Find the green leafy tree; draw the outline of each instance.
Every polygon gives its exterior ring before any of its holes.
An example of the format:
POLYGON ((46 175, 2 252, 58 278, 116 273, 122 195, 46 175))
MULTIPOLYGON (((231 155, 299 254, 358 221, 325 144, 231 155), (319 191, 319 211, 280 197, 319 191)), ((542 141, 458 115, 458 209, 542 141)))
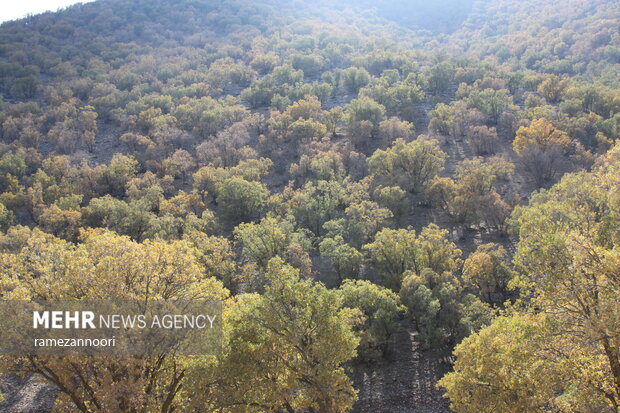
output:
POLYGON ((375 237, 374 242, 364 246, 364 248, 370 255, 371 260, 382 276, 384 285, 389 288, 395 291, 399 290, 401 281, 405 271, 412 268, 417 271, 422 269, 419 254, 419 243, 414 230, 400 229, 395 230, 386 228, 378 232, 375 237))
POLYGON ((387 224, 389 219, 391 219, 393 215, 388 209, 382 208, 376 203, 372 201, 368 201, 364 200, 359 203, 352 204, 345 209, 344 213, 346 221, 346 230, 347 236, 353 246, 360 248, 364 244, 371 240, 376 233, 387 224))
POLYGON ((350 94, 357 94, 361 88, 367 85, 370 81, 370 76, 368 72, 363 68, 354 67, 350 67, 342 71, 341 75, 342 83, 350 94))
POLYGON ((444 92, 448 89, 454 78, 455 72, 455 68, 453 63, 446 61, 439 63, 430 68, 428 75, 428 83, 430 90, 433 95, 438 95, 444 92))
POLYGON ((363 314, 365 319, 363 324, 355 327, 361 339, 358 350, 361 356, 368 358, 379 356, 385 356, 389 350, 391 338, 398 329, 398 315, 405 309, 399 303, 399 297, 390 290, 379 286, 369 281, 357 280, 345 280, 338 290, 342 298, 342 306, 360 310, 363 314))
POLYGON ((342 201, 342 185, 336 181, 324 181, 320 180, 316 184, 309 182, 300 190, 286 195, 291 198, 288 202, 290 210, 294 216, 297 223, 302 227, 308 229, 318 236, 322 235, 323 231, 323 224, 342 215, 341 207, 342 201))
POLYGON ((370 173, 382 183, 388 185, 396 185, 407 191, 420 192, 425 190, 435 176, 443 170, 446 154, 440 149, 437 141, 418 138, 410 143, 398 138, 387 150, 376 150, 368 160, 368 166, 370 173))
POLYGON ((268 281, 264 295, 247 294, 239 296, 228 308, 225 316, 226 338, 225 352, 221 358, 198 370, 191 380, 192 392, 196 396, 190 401, 195 410, 212 410, 228 406, 240 407, 248 411, 280 410, 295 411, 307 408, 329 413, 350 411, 356 397, 351 381, 345 373, 344 364, 355 356, 359 340, 353 330, 357 318, 352 310, 342 308, 342 300, 337 291, 326 289, 322 284, 300 279, 298 271, 287 265, 278 257, 269 262, 266 276, 268 281))
POLYGON ((376 202, 381 206, 390 210, 397 223, 409 213, 409 200, 406 191, 396 186, 386 186, 384 187, 379 187, 374 191, 373 196, 376 202))
POLYGON ((363 256, 358 250, 346 243, 339 234, 334 237, 327 237, 322 240, 319 245, 319 249, 321 256, 327 258, 331 264, 340 282, 345 279, 350 278, 356 279, 359 275, 363 261, 363 256))
POLYGON ((216 201, 223 217, 229 222, 234 224, 246 221, 251 221, 258 218, 265 204, 269 192, 261 182, 249 181, 236 176, 222 180, 216 184, 216 201))
POLYGON ((242 257, 247 260, 255 262, 261 267, 266 268, 268 261, 277 256, 283 257, 285 249, 290 242, 293 231, 293 225, 286 221, 282 221, 270 216, 264 218, 258 223, 243 223, 237 226, 234 231, 234 235, 237 242, 241 245, 242 257))

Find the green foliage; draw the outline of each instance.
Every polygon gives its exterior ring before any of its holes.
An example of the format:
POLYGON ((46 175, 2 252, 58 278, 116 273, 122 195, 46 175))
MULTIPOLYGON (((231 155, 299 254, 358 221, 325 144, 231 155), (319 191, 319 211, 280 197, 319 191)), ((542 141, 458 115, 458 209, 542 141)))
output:
POLYGON ((459 92, 466 94, 465 102, 467 103, 469 107, 475 108, 490 118, 494 123, 498 122, 501 114, 510 108, 513 103, 513 99, 508 90, 504 89, 497 90, 490 88, 481 89, 474 88, 466 92, 459 92))
POLYGON ((388 223, 389 219, 393 217, 392 213, 388 209, 382 208, 376 203, 372 201, 368 201, 364 200, 359 203, 354 203, 347 207, 344 212, 346 221, 346 229, 347 237, 354 247, 360 248, 364 244, 372 239, 376 233, 388 223))
POLYGON ((241 177, 233 176, 222 181, 216 184, 216 201, 220 209, 221 215, 228 221, 234 224, 246 221, 251 221, 258 218, 265 204, 269 192, 261 182, 249 181, 241 177))
POLYGON ((0 230, 4 232, 9 228, 14 221, 14 216, 12 212, 8 210, 4 204, 0 204, 0 230))
POLYGON ((262 268, 266 268, 268 262, 274 257, 279 256, 286 259, 287 248, 292 244, 296 244, 306 248, 308 243, 305 236, 302 232, 294 232, 294 224, 286 220, 282 220, 272 216, 267 216, 258 223, 243 223, 237 226, 234 231, 234 236, 236 240, 241 247, 241 254, 244 259, 256 263, 262 268))
POLYGON ((328 236, 322 240, 319 245, 319 249, 321 256, 329 260, 337 276, 340 281, 350 278, 354 279, 358 278, 363 260, 363 256, 358 250, 346 243, 345 243, 341 235, 337 235, 332 238, 328 236))
POLYGON ((379 125, 385 116, 385 107, 368 97, 364 96, 353 100, 345 107, 345 114, 348 126, 348 131, 349 139, 354 143, 360 143, 367 140, 372 136, 376 136, 378 131, 379 125))
POLYGON ((155 215, 144 206, 144 202, 136 201, 129 203, 119 200, 109 195, 99 198, 95 198, 91 200, 83 212, 83 218, 85 226, 108 228, 122 235, 127 235, 138 241, 144 240, 152 229, 154 224, 155 215))
POLYGON ((325 181, 321 180, 316 183, 308 182, 301 190, 291 194, 290 205, 291 211, 295 218, 298 225, 311 231, 319 237, 323 232, 323 225, 327 222, 342 215, 340 209, 341 203, 342 187, 337 181, 325 181))
POLYGON ((376 150, 368 160, 368 166, 370 173, 378 179, 381 183, 398 186, 407 191, 420 192, 426 189, 430 182, 443 168, 446 155, 440 148, 437 141, 419 138, 410 143, 398 138, 389 149, 383 150, 376 150))
POLYGON ((233 404, 249 409, 258 405, 262 409, 278 410, 282 408, 295 409, 303 406, 325 412, 343 412, 349 410, 356 398, 351 382, 345 373, 343 364, 355 356, 359 339, 353 331, 356 318, 351 310, 342 308, 342 301, 337 291, 330 291, 320 284, 300 279, 297 271, 277 258, 270 261, 266 274, 268 282, 263 295, 242 295, 229 305, 225 319, 227 342, 226 351, 223 357, 215 363, 198 369, 190 382, 195 396, 190 403, 198 410, 233 404), (211 378, 217 378, 217 384, 211 382, 211 378))
POLYGON ((447 239, 448 231, 440 229, 436 224, 431 224, 422 230, 418 237, 412 229, 383 229, 376 234, 374 242, 363 246, 369 253, 373 263, 384 278, 384 284, 395 291, 399 290, 402 279, 407 271, 410 270, 419 275, 423 273, 423 270, 428 269, 440 274, 445 272, 451 273, 457 269, 461 252, 455 245, 447 239))
POLYGON ((398 328, 397 317, 404 309, 399 303, 398 296, 390 290, 368 281, 356 280, 345 280, 338 290, 342 298, 342 306, 361 311, 365 319, 363 324, 356 326, 356 330, 360 337, 358 352, 362 357, 369 358, 380 356, 385 356, 389 349, 391 338, 398 328))
POLYGON ((429 88, 432 94, 437 95, 446 92, 452 81, 454 77, 455 71, 455 66, 450 62, 446 61, 437 64, 430 68, 428 75, 428 82, 429 88))
POLYGON ((363 68, 353 67, 344 70, 340 73, 341 81, 349 93, 353 94, 357 94, 360 90, 370 82, 370 76, 368 72, 363 68))
POLYGON ((396 220, 397 222, 408 214, 409 210, 409 200, 406 192, 399 187, 393 186, 387 186, 385 187, 379 187, 374 191, 373 196, 377 203, 381 206, 388 209, 396 220))
POLYGON ((507 220, 514 205, 518 199, 516 195, 508 194, 503 198, 498 194, 505 191, 500 184, 508 181, 514 172, 514 165, 500 156, 484 160, 478 157, 463 161, 457 165, 456 179, 435 177, 428 191, 429 196, 435 204, 444 210, 455 222, 470 226, 482 223, 487 227, 503 233, 507 230, 507 220))

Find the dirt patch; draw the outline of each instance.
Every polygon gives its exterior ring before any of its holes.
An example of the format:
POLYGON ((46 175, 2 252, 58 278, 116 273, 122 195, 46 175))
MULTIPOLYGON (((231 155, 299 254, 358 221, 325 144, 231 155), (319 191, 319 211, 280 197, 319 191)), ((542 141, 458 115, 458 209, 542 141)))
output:
POLYGON ((57 392, 54 387, 31 375, 23 377, 13 374, 0 377, 0 392, 4 395, 5 399, 0 405, 0 411, 6 413, 47 413, 51 412, 57 392))
POLYGON ((417 334, 412 324, 403 322, 402 328, 394 338, 394 346, 387 359, 382 359, 372 363, 356 365, 353 370, 352 377, 359 399, 353 408, 353 412, 362 413, 370 412, 377 413, 442 413, 450 412, 449 403, 443 396, 443 392, 435 388, 437 382, 444 374, 450 370, 450 366, 440 361, 450 354, 449 349, 433 350, 422 350, 416 338, 417 334))

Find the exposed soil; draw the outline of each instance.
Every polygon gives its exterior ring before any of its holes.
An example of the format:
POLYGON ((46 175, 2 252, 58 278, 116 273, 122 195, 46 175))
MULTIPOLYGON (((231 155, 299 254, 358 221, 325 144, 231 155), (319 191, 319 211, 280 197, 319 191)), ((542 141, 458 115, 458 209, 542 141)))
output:
POLYGON ((0 404, 0 412, 7 413, 47 413, 51 412, 57 393, 54 387, 47 384, 33 376, 23 377, 13 374, 0 377, 0 391, 5 398, 0 404))
POLYGON ((447 348, 439 350, 422 350, 416 339, 417 334, 412 324, 403 322, 402 329, 395 335, 393 348, 387 359, 382 359, 370 364, 355 365, 352 375, 359 399, 352 412, 393 413, 440 413, 449 412, 449 402, 441 396, 443 392, 434 387, 438 380, 450 369, 450 365, 440 362, 451 353, 447 348))

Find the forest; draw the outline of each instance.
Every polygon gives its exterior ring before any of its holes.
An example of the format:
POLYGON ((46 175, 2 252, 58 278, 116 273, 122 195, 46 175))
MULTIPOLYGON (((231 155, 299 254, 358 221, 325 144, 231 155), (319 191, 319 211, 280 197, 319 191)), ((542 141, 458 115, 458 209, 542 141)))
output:
POLYGON ((0 356, 0 412, 249 412, 326 413, 353 412, 489 413, 554 412, 614 413, 620 411, 620 3, 614 0, 417 0, 345 1, 325 0, 99 0, 0 24, 0 300, 219 300, 223 306, 222 352, 201 357, 158 354, 146 357, 56 356, 0 356))

